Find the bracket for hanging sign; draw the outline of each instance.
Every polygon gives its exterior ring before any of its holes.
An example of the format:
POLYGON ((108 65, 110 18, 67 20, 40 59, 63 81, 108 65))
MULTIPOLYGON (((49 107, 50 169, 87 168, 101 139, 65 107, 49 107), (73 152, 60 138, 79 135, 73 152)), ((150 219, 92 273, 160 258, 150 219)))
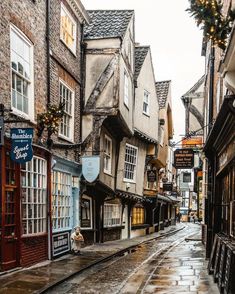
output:
POLYGON ((4 144, 4 120, 3 116, 0 116, 0 146, 3 146, 4 144))

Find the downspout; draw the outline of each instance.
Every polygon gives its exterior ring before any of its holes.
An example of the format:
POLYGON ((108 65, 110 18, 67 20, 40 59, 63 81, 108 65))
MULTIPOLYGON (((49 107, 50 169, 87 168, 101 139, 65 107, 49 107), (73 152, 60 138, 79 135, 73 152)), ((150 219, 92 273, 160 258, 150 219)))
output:
POLYGON ((50 90, 51 86, 50 79, 50 0, 47 0, 46 3, 46 45, 47 63, 47 105, 50 104, 51 100, 50 90))
POLYGON ((80 89, 80 121, 81 119, 80 128, 80 142, 82 142, 82 116, 84 108, 85 84, 86 74, 86 58, 85 53, 86 47, 86 43, 84 43, 84 21, 81 25, 81 42, 80 51, 81 49, 80 58, 80 78, 81 82, 80 89))
MULTIPOLYGON (((50 103, 50 90, 51 86, 50 79, 50 0, 47 0, 46 3, 46 45, 47 65, 47 108, 50 103)), ((47 193, 48 205, 48 258, 52 260, 52 232, 51 211, 51 192, 50 187, 51 187, 50 183, 51 175, 51 153, 49 153, 48 160, 48 175, 49 175, 47 183, 48 185, 47 193)))
POLYGON ((215 50, 212 42, 211 46, 210 61, 210 80, 209 97, 209 129, 209 133, 212 127, 213 117, 213 104, 214 86, 214 66, 215 54, 215 50))

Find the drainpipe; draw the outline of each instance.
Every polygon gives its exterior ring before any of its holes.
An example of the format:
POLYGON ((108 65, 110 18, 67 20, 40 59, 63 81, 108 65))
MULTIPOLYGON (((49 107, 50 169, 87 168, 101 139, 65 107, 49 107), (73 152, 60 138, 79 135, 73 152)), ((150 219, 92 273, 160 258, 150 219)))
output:
POLYGON ((50 79, 50 0, 47 0, 46 3, 46 43, 47 65, 47 105, 50 104, 51 100, 50 90, 51 86, 50 79))
POLYGON ((82 116, 84 108, 85 85, 86 71, 86 56, 85 58, 86 43, 84 43, 84 21, 81 25, 81 43, 80 50, 80 78, 81 82, 80 87, 80 121, 81 119, 80 128, 80 141, 82 141, 82 116))
POLYGON ((212 128, 213 114, 213 104, 214 86, 214 66, 215 54, 215 50, 212 42, 211 46, 210 61, 210 79, 209 96, 209 115, 208 113, 209 119, 209 133, 211 129, 212 128))

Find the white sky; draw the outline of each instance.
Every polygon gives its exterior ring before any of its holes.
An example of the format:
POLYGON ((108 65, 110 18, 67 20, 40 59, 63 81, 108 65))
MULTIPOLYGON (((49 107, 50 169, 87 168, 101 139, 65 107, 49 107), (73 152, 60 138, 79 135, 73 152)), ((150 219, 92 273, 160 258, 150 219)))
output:
POLYGON ((185 130, 184 116, 184 108, 180 98, 187 91, 197 82, 204 72, 204 59, 201 55, 202 31, 196 25, 193 18, 190 17, 189 13, 185 11, 189 6, 189 0, 132 0, 81 0, 86 9, 131 9, 135 10, 135 41, 143 45, 150 45, 151 49, 156 81, 167 80, 172 80, 172 89, 173 117, 174 131, 175 135, 174 140, 178 140, 180 135, 184 134, 185 130))

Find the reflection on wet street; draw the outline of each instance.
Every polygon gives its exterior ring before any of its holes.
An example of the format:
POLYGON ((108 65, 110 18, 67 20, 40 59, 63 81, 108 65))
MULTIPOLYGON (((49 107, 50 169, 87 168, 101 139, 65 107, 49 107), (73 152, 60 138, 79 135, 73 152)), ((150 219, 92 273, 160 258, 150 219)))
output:
POLYGON ((207 275, 204 247, 200 241, 194 241, 200 239, 200 226, 196 224, 188 224, 186 229, 179 232, 173 235, 156 240, 152 240, 137 247, 138 248, 129 254, 124 255, 102 264, 96 266, 90 270, 80 274, 47 292, 48 293, 103 293, 161 293, 159 294, 183 293, 200 294, 209 293, 218 294, 217 286, 213 282, 212 277, 207 275), (189 242, 184 239, 190 237, 189 242))

